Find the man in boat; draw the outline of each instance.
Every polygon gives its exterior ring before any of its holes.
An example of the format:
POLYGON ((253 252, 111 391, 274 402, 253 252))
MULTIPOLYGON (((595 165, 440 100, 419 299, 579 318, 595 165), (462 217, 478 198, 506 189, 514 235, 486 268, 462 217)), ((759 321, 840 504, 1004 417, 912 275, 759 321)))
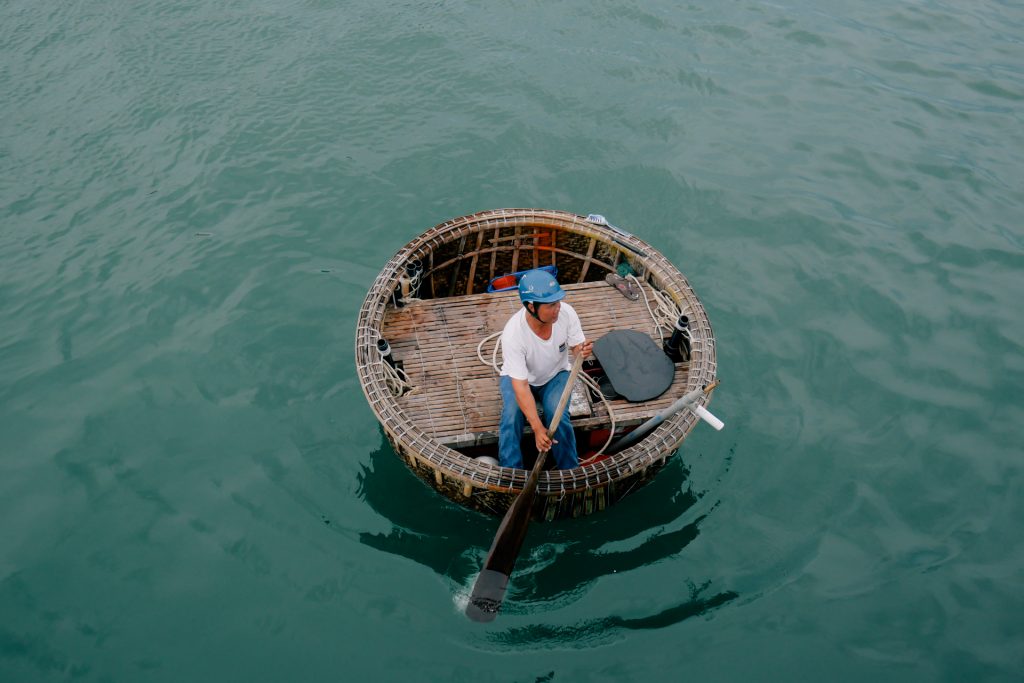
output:
POLYGON ((540 269, 526 272, 520 277, 518 289, 523 308, 511 317, 504 327, 501 339, 503 362, 500 373, 500 387, 503 405, 499 434, 499 461, 504 467, 524 468, 520 444, 525 423, 531 426, 538 451, 550 450, 559 469, 569 469, 579 466, 575 438, 568 415, 564 415, 553 437, 548 438, 546 424, 550 422, 570 373, 569 351, 586 356, 591 353, 592 343, 585 339, 578 315, 570 305, 562 302, 566 294, 552 274, 540 269), (540 419, 537 408, 538 401, 543 407, 544 421, 540 419))

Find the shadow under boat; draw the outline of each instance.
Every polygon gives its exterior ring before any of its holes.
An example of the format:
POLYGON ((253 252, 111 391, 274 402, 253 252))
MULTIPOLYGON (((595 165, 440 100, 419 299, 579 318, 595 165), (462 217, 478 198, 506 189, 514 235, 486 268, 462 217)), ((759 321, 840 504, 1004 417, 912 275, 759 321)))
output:
MULTIPOLYGON (((521 605, 572 601, 599 578, 648 566, 678 554, 697 538, 708 512, 675 529, 662 530, 674 526, 704 495, 693 491, 689 484, 689 471, 679 459, 673 459, 657 478, 619 506, 613 515, 580 518, 557 525, 537 525, 527 538, 519 562, 514 600, 521 605), (633 546, 624 550, 605 550, 608 545, 626 541, 633 546)), ((360 497, 394 526, 388 533, 360 533, 360 541, 369 547, 413 560, 460 585, 466 585, 479 571, 479 563, 493 538, 495 524, 491 518, 441 498, 403 466, 381 430, 381 446, 371 454, 370 461, 358 476, 360 497)), ((697 614, 737 596, 723 593, 709 598, 700 597, 705 585, 685 603, 652 616, 638 619, 614 619, 604 626, 628 628, 652 628, 697 614)))

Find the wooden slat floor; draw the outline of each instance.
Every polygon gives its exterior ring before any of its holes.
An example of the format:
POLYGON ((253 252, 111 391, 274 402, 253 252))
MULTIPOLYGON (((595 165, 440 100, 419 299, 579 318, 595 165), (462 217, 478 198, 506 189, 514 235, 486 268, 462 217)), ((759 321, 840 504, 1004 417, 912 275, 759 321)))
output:
MULTIPOLYGON (((390 309, 384 319, 382 333, 391 345, 394 358, 404 364, 404 369, 416 390, 397 400, 407 415, 438 442, 453 447, 496 443, 501 409, 497 373, 478 359, 477 346, 482 339, 501 330, 506 321, 522 307, 515 291, 418 301, 400 309, 390 309)), ((650 335, 661 346, 643 298, 635 302, 630 301, 609 285, 602 281, 563 286, 569 292, 565 300, 578 312, 587 339, 596 340, 613 329, 634 329, 650 335)), ((686 382, 687 364, 677 364, 673 384, 661 397, 648 402, 632 403, 622 400, 611 401, 617 425, 623 426, 641 423, 682 395, 686 382)), ((573 424, 579 427, 606 426, 609 418, 602 402, 595 401, 592 417, 573 418, 573 424)), ((496 338, 484 346, 483 355, 490 360, 496 338)))

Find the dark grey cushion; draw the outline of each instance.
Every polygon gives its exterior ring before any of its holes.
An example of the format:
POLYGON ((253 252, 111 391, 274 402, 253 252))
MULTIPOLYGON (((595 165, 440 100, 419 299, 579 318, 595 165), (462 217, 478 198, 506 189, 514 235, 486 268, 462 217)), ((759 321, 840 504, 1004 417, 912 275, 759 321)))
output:
POLYGON ((613 330, 594 343, 593 351, 616 392, 632 402, 647 401, 663 394, 673 382, 674 364, 648 335, 632 330, 613 330))

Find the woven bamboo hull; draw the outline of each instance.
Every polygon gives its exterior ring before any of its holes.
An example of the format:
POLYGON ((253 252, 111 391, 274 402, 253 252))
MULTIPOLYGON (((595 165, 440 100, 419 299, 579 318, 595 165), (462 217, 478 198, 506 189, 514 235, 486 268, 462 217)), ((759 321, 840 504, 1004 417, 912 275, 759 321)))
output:
MULTIPOLYGON (((664 465, 668 458, 675 454, 674 450, 644 469, 609 481, 603 485, 570 492, 549 493, 537 496, 534 505, 533 516, 536 521, 549 521, 566 518, 574 518, 602 511, 651 481, 664 465)), ((385 432, 392 447, 409 469, 423 482, 448 499, 470 509, 490 515, 503 516, 520 490, 478 488, 416 456, 392 434, 385 432)))
MULTIPOLYGON (((559 268, 559 281, 580 296, 607 293, 627 304, 623 297, 599 281, 622 260, 627 260, 641 276, 645 286, 668 294, 689 316, 694 349, 689 363, 677 369, 677 380, 660 403, 642 407, 648 416, 687 391, 713 383, 716 369, 714 337, 704 309, 682 274, 650 245, 570 213, 532 209, 507 209, 480 213, 439 224, 408 244, 384 267, 367 296, 357 324, 356 357, 361 386, 393 449, 416 476, 450 500, 471 509, 502 516, 526 481, 527 471, 487 465, 456 449, 470 443, 477 448, 493 439, 493 411, 481 404, 498 398, 484 388, 476 395, 471 389, 494 381, 493 372, 466 359, 468 341, 499 330, 511 309, 494 310, 502 302, 513 307, 513 295, 482 295, 491 279, 506 273, 553 263, 559 268), (396 397, 388 390, 376 342, 384 334, 391 334, 396 357, 402 356, 420 395, 396 397), (395 300, 407 264, 417 259, 425 266, 419 295, 427 299, 398 311, 395 300), (436 396, 458 397, 447 405, 428 394, 436 389, 436 396), (431 330, 444 330, 443 343, 430 339, 431 330)), ((571 470, 542 472, 533 516, 538 522, 586 515, 604 510, 650 481, 677 450, 698 419, 687 410, 672 417, 637 444, 601 462, 571 470)), ((600 317, 583 325, 588 337, 602 324, 616 326, 600 317)), ((600 416, 581 422, 586 429, 600 427, 600 416)), ((633 424, 646 419, 643 410, 633 416, 633 424)))

